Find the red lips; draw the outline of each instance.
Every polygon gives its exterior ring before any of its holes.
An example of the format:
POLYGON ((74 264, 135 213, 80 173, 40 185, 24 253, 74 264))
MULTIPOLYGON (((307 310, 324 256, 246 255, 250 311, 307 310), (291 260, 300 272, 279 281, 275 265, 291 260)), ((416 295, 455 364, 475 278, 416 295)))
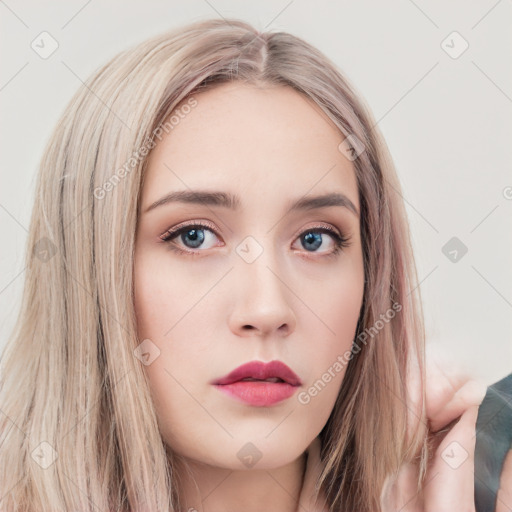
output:
POLYGON ((242 365, 235 369, 227 375, 212 383, 218 385, 227 385, 245 379, 259 381, 265 381, 269 378, 268 382, 278 382, 282 381, 293 386, 297 386, 301 385, 301 381, 297 375, 285 364, 278 360, 274 360, 268 363, 258 361, 253 361, 242 365))

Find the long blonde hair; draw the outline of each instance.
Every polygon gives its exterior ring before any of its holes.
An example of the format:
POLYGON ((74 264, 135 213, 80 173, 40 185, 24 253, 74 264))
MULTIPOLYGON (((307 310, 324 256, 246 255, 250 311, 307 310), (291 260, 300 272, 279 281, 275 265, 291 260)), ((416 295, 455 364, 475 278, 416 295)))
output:
POLYGON ((388 150, 368 108, 332 62, 304 40, 284 32, 260 33, 242 20, 202 20, 153 38, 124 51, 94 73, 70 101, 48 143, 41 162, 26 254, 26 278, 19 319, 2 355, 0 407, 0 509, 10 511, 179 510, 177 461, 169 453, 160 435, 146 375, 134 351, 138 344, 133 303, 133 256, 140 195, 148 153, 164 129, 172 130, 172 115, 178 105, 188 104, 194 93, 234 79, 253 84, 288 85, 315 101, 348 139, 365 147, 353 161, 359 189, 365 280, 364 300, 354 342, 359 351, 351 357, 334 410, 321 433, 323 470, 319 480, 331 510, 377 511, 384 482, 405 462, 416 460, 419 464, 418 491, 422 484, 427 459, 424 399, 424 326, 416 273, 400 186, 388 150), (418 419, 411 423, 407 382, 412 371, 420 383, 418 419), (393 309, 396 314, 381 318, 393 309))

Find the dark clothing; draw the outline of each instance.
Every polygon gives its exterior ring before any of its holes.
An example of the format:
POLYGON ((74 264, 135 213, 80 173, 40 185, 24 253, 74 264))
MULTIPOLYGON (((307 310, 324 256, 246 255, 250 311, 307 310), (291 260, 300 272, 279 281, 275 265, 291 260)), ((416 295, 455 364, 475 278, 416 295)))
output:
POLYGON ((495 512, 497 494, 500 484, 500 477, 507 452, 512 448, 512 373, 506 377, 488 387, 486 394, 479 408, 476 426, 475 465, 475 502, 476 512, 495 512))

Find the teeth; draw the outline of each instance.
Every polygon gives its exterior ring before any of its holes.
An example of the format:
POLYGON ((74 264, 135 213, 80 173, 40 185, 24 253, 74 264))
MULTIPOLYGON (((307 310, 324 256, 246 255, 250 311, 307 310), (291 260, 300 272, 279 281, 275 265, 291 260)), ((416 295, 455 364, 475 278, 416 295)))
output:
POLYGON ((276 377, 271 377, 273 378, 269 378, 262 380, 263 379, 247 378, 241 379, 241 381, 247 381, 266 382, 271 382, 276 383, 285 382, 281 379, 276 377))

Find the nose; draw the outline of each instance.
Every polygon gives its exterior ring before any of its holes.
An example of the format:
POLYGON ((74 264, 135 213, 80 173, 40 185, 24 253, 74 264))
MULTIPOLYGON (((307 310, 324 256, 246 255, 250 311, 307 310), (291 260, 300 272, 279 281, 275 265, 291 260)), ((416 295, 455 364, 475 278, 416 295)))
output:
POLYGON ((269 254, 273 251, 265 250, 254 262, 248 263, 241 258, 236 264, 231 276, 235 283, 232 289, 237 297, 234 303, 234 308, 229 318, 229 324, 231 331, 242 337, 253 336, 258 336, 262 338, 273 337, 286 337, 295 330, 296 320, 294 311, 290 302, 294 295, 284 274, 279 269, 274 258, 269 254))

